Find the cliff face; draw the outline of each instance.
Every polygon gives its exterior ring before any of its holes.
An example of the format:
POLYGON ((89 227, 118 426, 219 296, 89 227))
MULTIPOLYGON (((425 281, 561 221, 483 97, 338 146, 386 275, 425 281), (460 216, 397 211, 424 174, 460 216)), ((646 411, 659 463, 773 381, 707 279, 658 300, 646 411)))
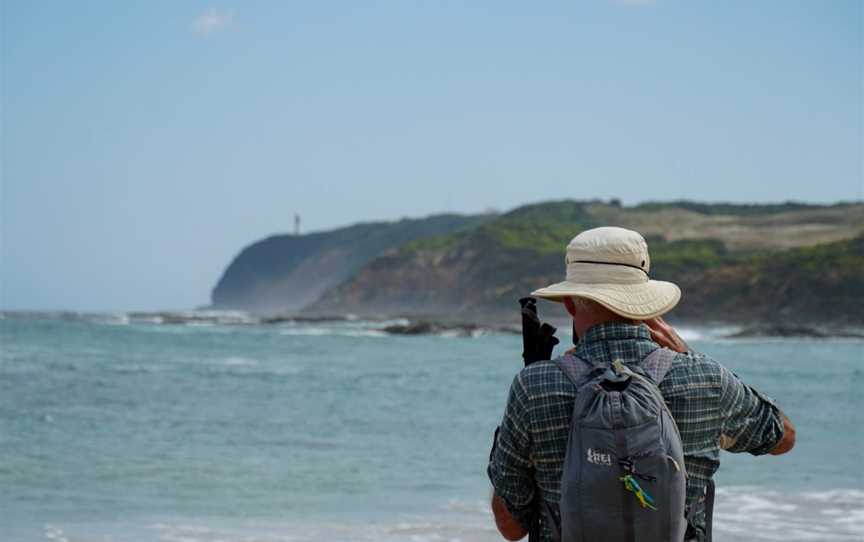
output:
POLYGON ((439 215, 426 218, 356 225, 331 231, 298 236, 290 235, 277 235, 256 242, 242 250, 229 265, 213 290, 211 300, 213 308, 240 309, 258 312, 289 312, 298 310, 315 301, 325 292, 352 276, 364 265, 387 251, 419 238, 448 234, 476 226, 492 218, 488 215, 439 215))
POLYGON ((852 239, 810 247, 801 247, 780 251, 770 251, 730 258, 695 273, 672 274, 670 278, 677 277, 684 293, 681 303, 674 313, 677 318, 693 322, 718 321, 737 324, 809 324, 864 325, 864 307, 861 302, 864 297, 864 234, 852 239))
POLYGON ((743 206, 694 204, 685 202, 646 205, 630 208, 587 202, 562 201, 522 207, 479 226, 453 234, 419 239, 368 262, 344 283, 331 290, 309 308, 317 313, 338 311, 362 314, 402 314, 449 315, 457 319, 513 319, 517 300, 535 288, 563 279, 563 251, 567 241, 583 229, 601 225, 617 225, 638 230, 647 237, 652 258, 652 278, 677 282, 685 293, 673 317, 693 322, 715 321, 741 324, 761 322, 788 322, 864 324, 864 312, 859 301, 864 298, 864 205, 810 206, 799 205, 743 206))

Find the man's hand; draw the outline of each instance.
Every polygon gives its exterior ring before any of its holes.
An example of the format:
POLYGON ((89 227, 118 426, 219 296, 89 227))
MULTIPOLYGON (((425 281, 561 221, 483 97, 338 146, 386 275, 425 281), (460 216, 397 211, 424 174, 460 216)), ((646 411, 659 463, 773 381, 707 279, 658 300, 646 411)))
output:
POLYGON ((642 321, 650 330, 652 339, 661 346, 665 347, 680 353, 687 353, 690 349, 689 345, 679 336, 675 329, 658 316, 649 320, 642 321))
POLYGON ((492 502, 492 509, 496 524, 499 531, 504 538, 510 541, 515 541, 519 540, 527 535, 528 531, 511 515, 504 502, 498 495, 493 493, 492 502))
POLYGON ((780 415, 784 425, 784 430, 782 439, 778 443, 769 453, 772 455, 781 455, 787 453, 794 447, 796 438, 796 433, 794 425, 791 422, 786 415, 781 412, 780 415))

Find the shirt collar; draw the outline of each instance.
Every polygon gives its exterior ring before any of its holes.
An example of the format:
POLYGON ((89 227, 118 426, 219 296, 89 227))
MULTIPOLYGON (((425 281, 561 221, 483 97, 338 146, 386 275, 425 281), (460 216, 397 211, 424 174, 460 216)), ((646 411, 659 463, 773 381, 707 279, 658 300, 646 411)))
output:
POLYGON ((610 322, 595 325, 588 329, 580 341, 582 343, 587 343, 611 340, 623 340, 634 339, 651 340, 651 336, 650 331, 647 326, 641 324, 635 325, 618 322, 610 322))

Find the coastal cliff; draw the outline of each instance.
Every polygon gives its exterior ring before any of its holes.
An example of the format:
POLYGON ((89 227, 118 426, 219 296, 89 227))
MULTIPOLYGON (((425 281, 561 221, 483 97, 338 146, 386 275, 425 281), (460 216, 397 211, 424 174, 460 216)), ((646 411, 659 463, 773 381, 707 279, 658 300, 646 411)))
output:
POLYGON ((363 223, 330 231, 299 235, 276 235, 256 242, 244 248, 229 264, 211 294, 211 309, 240 309, 255 312, 289 312, 296 311, 315 301, 326 291, 354 275, 363 265, 386 252, 415 239, 457 232, 475 226, 491 219, 492 215, 466 215, 444 214, 421 219, 405 219, 394 222, 363 223))
POLYGON ((481 318, 512 319, 517 299, 534 289, 563 279, 563 247, 580 230, 601 225, 617 225, 638 230, 646 236, 652 257, 652 278, 677 282, 685 293, 673 317, 693 323, 720 322, 742 325, 760 322, 786 322, 855 325, 864 323, 864 205, 811 206, 793 205, 754 206, 710 205, 688 203, 650 204, 629 208, 600 203, 563 201, 522 207, 468 231, 417 240, 369 262, 350 279, 329 292, 309 308, 315 312, 345 311, 361 314, 401 314, 450 317, 465 320, 481 318))
POLYGON ((502 215, 446 216, 413 221, 359 225, 309 236, 276 236, 247 247, 229 266, 213 293, 214 306, 289 313, 303 308, 307 314, 405 315, 466 321, 480 320, 508 321, 514 319, 516 300, 538 287, 563 279, 563 246, 581 230, 602 225, 616 225, 640 231, 647 238, 652 258, 651 277, 678 283, 685 292, 673 318, 694 323, 720 322, 742 325, 763 322, 789 322, 854 325, 864 324, 864 311, 859 303, 864 296, 864 204, 810 205, 790 203, 771 205, 706 204, 691 202, 650 203, 629 207, 596 201, 556 201, 523 206, 502 215))

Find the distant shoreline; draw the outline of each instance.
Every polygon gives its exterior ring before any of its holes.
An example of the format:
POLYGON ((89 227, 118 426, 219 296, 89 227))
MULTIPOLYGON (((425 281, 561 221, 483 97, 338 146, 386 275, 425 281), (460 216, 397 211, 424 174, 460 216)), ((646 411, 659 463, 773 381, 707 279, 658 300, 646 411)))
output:
MULTIPOLYGON (((365 323, 382 334, 396 336, 440 335, 470 337, 490 334, 521 334, 521 325, 514 319, 510 321, 491 321, 483 324, 473 321, 460 321, 432 315, 383 315, 361 318, 353 314, 337 315, 257 314, 233 310, 227 311, 206 309, 183 311, 78 312, 72 311, 0 311, 0 319, 59 320, 105 324, 198 325, 277 327, 281 326, 324 325, 359 325, 365 323)), ((796 338, 801 339, 864 339, 864 328, 819 326, 808 324, 771 324, 736 325, 724 322, 693 322, 672 320, 672 324, 698 335, 718 339, 796 338)), ((559 329, 558 336, 569 336, 569 322, 557 317, 548 321, 559 329)))

